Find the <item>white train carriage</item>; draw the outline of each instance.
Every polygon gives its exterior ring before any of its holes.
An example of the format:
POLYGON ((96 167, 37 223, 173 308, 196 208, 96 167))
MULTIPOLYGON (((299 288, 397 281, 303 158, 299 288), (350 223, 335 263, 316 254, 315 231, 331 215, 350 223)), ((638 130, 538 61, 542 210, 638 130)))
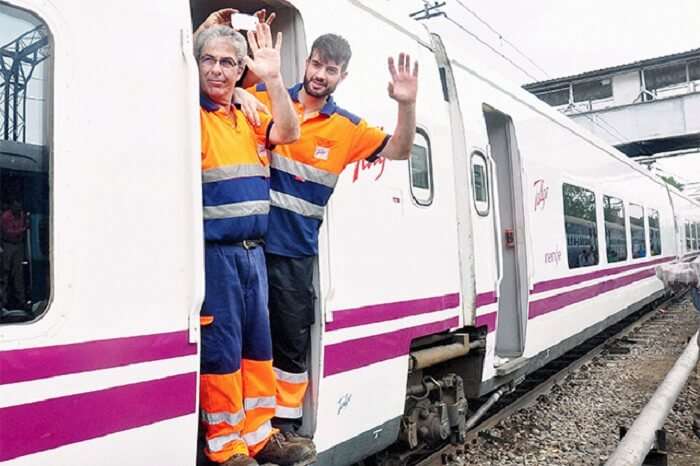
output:
MULTIPOLYGON (((411 162, 360 162, 343 172, 322 228, 317 278, 317 319, 312 331, 311 383, 305 406, 304 429, 315 436, 321 465, 347 465, 399 443, 407 448, 458 438, 469 412, 464 396, 478 397, 519 378, 665 293, 652 268, 662 262, 695 256, 700 248, 700 206, 669 187, 523 90, 503 83, 417 24, 395 17, 378 3, 358 0, 323 2, 270 0, 225 2, 248 13, 265 6, 279 13, 275 26, 284 32, 284 75, 289 85, 300 77, 311 40, 329 30, 347 37, 354 50, 349 77, 336 94, 340 104, 378 124, 393 128, 396 105, 385 96, 385 57, 405 50, 421 62, 418 129, 411 162), (442 383, 444 399, 429 396, 420 405, 432 410, 429 422, 418 420, 406 394, 421 394, 430 383, 442 383)), ((0 314, 0 461, 9 465, 194 465, 196 453, 198 349, 198 313, 203 297, 202 221, 196 64, 191 53, 191 26, 225 4, 213 0, 104 2, 90 9, 78 0, 0 0, 0 22, 18 32, 37 28, 47 40, 33 47, 26 41, 22 64, 36 51, 47 55, 36 61, 35 132, 19 143, 0 141, 0 178, 47 227, 46 236, 33 230, 31 308, 0 314), (33 153, 39 161, 30 171, 17 161, 33 153), (41 174, 34 190, 28 171, 41 174)))

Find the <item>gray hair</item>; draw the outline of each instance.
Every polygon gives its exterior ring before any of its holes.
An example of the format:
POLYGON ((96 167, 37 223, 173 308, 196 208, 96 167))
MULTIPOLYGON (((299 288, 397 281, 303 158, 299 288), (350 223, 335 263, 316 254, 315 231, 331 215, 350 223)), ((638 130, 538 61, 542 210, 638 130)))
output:
POLYGON ((228 26, 218 25, 206 29, 198 34, 195 39, 194 48, 195 57, 198 61, 201 58, 202 52, 205 46, 212 40, 220 38, 224 39, 232 45, 236 51, 238 60, 247 54, 247 44, 243 35, 228 26))

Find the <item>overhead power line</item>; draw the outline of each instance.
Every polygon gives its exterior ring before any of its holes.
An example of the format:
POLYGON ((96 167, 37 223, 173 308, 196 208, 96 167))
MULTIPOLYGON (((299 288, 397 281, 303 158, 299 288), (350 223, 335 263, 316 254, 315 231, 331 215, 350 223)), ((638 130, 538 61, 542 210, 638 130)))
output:
POLYGON ((549 78, 551 76, 532 59, 526 54, 522 51, 514 44, 506 38, 506 37, 480 16, 473 10, 468 7, 460 0, 455 0, 462 8, 478 20, 482 24, 486 27, 492 32, 499 37, 500 41, 501 40, 512 48, 520 55, 523 57, 531 64, 549 78))
MULTIPOLYGON (((476 34, 440 10, 445 3, 434 2, 431 6, 430 2, 424 0, 425 8, 409 15, 416 20, 423 20, 433 18, 438 16, 442 16, 462 31, 493 52, 534 81, 540 80, 530 73, 512 59, 500 51, 476 34)), ((638 145, 644 154, 646 152, 645 148, 640 144, 632 141, 627 137, 616 127, 600 115, 596 115, 600 122, 589 115, 582 115, 615 139, 621 138, 625 143, 638 145)), ((549 73, 538 65, 519 49, 487 22, 481 18, 478 14, 464 5, 461 0, 456 0, 460 5, 494 33, 501 39, 529 61, 541 71, 549 77, 549 73)), ((583 113, 574 107, 573 110, 577 113, 583 113)))
POLYGON ((510 58, 482 39, 476 34, 472 32, 466 28, 461 24, 445 14, 444 16, 447 20, 453 24, 461 30, 476 40, 481 44, 486 47, 494 53, 495 53, 529 77, 531 79, 538 82, 538 78, 534 76, 525 69, 519 65, 510 58))

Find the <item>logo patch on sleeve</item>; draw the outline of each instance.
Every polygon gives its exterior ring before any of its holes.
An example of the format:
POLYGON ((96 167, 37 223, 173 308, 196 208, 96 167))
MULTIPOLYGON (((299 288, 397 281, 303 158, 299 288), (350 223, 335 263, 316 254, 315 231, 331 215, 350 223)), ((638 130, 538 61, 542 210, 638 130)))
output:
POLYGON ((331 148, 320 146, 316 146, 315 150, 314 155, 315 158, 321 160, 328 160, 330 149, 331 148))

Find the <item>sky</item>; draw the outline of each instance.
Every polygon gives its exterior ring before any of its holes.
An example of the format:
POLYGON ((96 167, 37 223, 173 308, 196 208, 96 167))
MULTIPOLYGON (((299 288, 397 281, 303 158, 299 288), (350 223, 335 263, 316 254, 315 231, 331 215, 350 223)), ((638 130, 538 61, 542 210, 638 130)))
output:
MULTIPOLYGON (((435 18, 427 21, 429 27, 450 42, 466 49, 468 53, 504 77, 518 84, 572 75, 649 58, 700 48, 700 0, 440 0, 448 2, 442 11, 520 66, 525 72, 520 70, 443 18, 435 18), (460 2, 489 24, 490 29, 460 5, 460 2), (514 44, 527 58, 520 54, 509 43, 514 44)), ((693 155, 656 162, 658 167, 684 181, 700 181, 700 153, 693 155)), ((409 13, 423 8, 423 0, 376 0, 409 13)))

